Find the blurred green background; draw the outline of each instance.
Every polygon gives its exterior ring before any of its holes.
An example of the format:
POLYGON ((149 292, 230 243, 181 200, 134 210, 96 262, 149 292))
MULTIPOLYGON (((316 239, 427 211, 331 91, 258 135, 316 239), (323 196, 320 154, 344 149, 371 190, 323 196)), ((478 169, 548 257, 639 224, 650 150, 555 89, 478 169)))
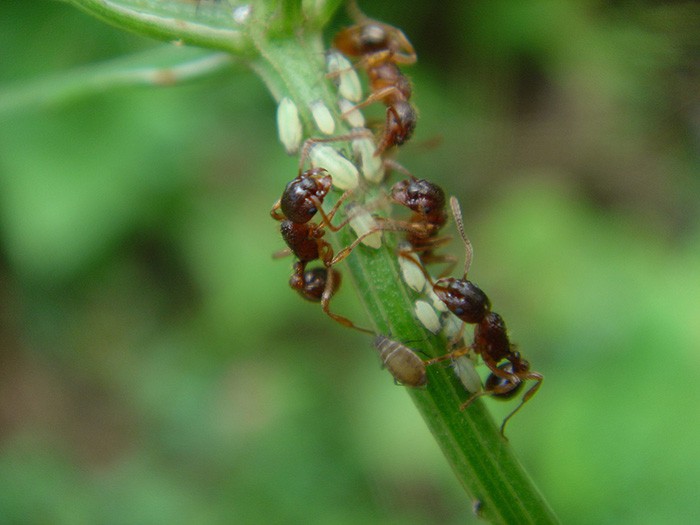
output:
MULTIPOLYGON (((366 338, 335 325, 286 287, 291 263, 270 258, 283 245, 268 210, 296 169, 277 142, 273 101, 256 77, 240 66, 210 78, 167 88, 120 89, 74 101, 0 115, 0 524, 265 523, 463 523, 472 521, 471 507, 405 393, 382 370, 366 338)), ((403 28, 420 54, 410 71, 420 116, 416 137, 400 153, 400 161, 419 176, 433 180, 460 198, 476 253, 471 274, 505 317, 515 342, 547 380, 535 399, 511 422, 507 433, 525 465, 564 523, 690 523, 700 517, 700 351, 700 10, 696 2, 502 0, 432 3, 407 0, 363 5, 370 15, 403 28)), ((161 44, 108 27, 62 3, 4 0, 0 25, 0 84, 20 83, 161 44)), ((349 286, 334 301, 337 311, 364 320, 349 286)), ((486 400, 500 419, 510 406, 486 400)), ((348 23, 342 12, 334 27, 348 23)))

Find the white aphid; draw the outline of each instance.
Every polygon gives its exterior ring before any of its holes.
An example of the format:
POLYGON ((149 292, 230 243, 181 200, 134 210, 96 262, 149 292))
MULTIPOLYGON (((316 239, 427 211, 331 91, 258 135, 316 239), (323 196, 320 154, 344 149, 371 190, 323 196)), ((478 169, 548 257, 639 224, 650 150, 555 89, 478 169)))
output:
POLYGON ((301 143, 303 132, 302 126, 297 107, 291 99, 285 97, 280 102, 277 109, 277 122, 279 138, 285 149, 288 154, 295 154, 298 150, 301 143))
MULTIPOLYGON (((434 308, 441 313, 445 313, 449 311, 447 306, 437 295, 434 291, 432 287, 429 287, 426 293, 427 297, 431 302, 434 308)), ((455 315, 450 316, 458 319, 455 315)))
POLYGON ((331 135, 335 129, 335 121, 328 107, 320 100, 317 100, 310 103, 310 107, 312 114, 312 116, 319 130, 326 135, 331 135))
POLYGON ((361 82, 355 70, 350 62, 341 54, 334 52, 330 52, 327 56, 327 68, 329 73, 337 78, 337 82, 339 93, 342 97, 354 102, 359 102, 363 97, 361 82))
POLYGON ((357 109, 356 105, 347 99, 341 98, 339 101, 339 108, 345 120, 354 128, 364 128, 366 123, 364 116, 361 111, 357 109))
POLYGON ((456 339, 459 335, 463 325, 463 321, 458 318, 454 315, 450 313, 442 314, 443 333, 448 340, 456 342, 456 339))
POLYGON ((398 260, 403 279, 407 286, 420 293, 423 292, 427 282, 417 262, 407 257, 399 256, 398 260))
POLYGON ((476 371, 474 363, 469 357, 465 355, 457 358, 453 360, 453 366, 455 374, 468 392, 473 393, 479 391, 481 388, 481 379, 476 371))
POLYGON ((418 319, 423 325, 427 329, 436 335, 442 328, 439 318, 433 307, 428 302, 421 300, 415 302, 414 310, 418 319))
POLYGON ((375 156, 376 144, 372 141, 370 137, 361 137, 353 140, 353 151, 359 158, 362 172, 366 180, 375 183, 380 183, 384 177, 384 163, 381 156, 375 156))
MULTIPOLYGON (((347 212, 349 219, 349 225, 355 232, 358 237, 377 227, 377 223, 370 213, 364 208, 360 206, 350 206, 347 212)), ((382 231, 377 231, 364 237, 361 243, 369 247, 377 249, 381 247, 382 243, 382 231)))
POLYGON ((232 16, 234 21, 238 24, 242 25, 246 23, 250 17, 252 10, 252 6, 249 4, 245 4, 234 8, 232 12, 232 16))
POLYGON ((335 149, 325 144, 318 143, 312 146, 309 154, 311 161, 312 167, 321 167, 327 170, 331 174, 332 178, 333 186, 342 190, 348 190, 355 189, 359 183, 359 173, 356 166, 335 149))

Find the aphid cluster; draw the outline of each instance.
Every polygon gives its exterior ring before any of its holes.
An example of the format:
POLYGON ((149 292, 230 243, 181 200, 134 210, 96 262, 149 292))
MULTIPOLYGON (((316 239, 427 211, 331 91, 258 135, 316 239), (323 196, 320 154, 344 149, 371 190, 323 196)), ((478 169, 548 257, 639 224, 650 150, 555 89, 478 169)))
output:
POLYGON ((298 175, 286 185, 281 197, 272 207, 271 215, 279 224, 282 237, 294 261, 289 285, 307 300, 320 303, 324 313, 340 324, 367 333, 375 333, 330 310, 330 304, 341 283, 341 274, 335 267, 362 244, 371 249, 381 247, 383 231, 403 232, 403 238, 396 253, 405 284, 416 292, 413 315, 432 333, 444 335, 450 342, 445 354, 431 359, 423 359, 406 344, 383 335, 376 336, 374 344, 382 362, 398 383, 411 387, 421 387, 427 384, 427 366, 447 360, 452 360, 457 375, 471 395, 460 409, 465 408, 482 394, 505 400, 515 396, 529 379, 536 382, 523 396, 521 402, 505 419, 501 428, 535 394, 543 380, 542 375, 533 371, 510 342, 503 319, 491 309, 490 301, 484 292, 467 278, 472 256, 471 244, 465 235, 459 205, 453 196, 450 200, 452 212, 467 253, 463 278, 444 277, 454 268, 455 258, 437 251, 451 239, 441 233, 448 220, 447 201, 444 191, 436 183, 414 177, 395 162, 383 158, 386 151, 407 141, 415 130, 416 112, 410 103, 411 85, 397 65, 416 62, 416 53, 403 33, 394 27, 366 18, 353 4, 356 24, 339 32, 332 41, 336 50, 327 56, 329 76, 335 83, 342 98, 340 106, 341 116, 354 127, 350 134, 332 136, 336 126, 334 115, 322 101, 313 101, 306 109, 317 129, 327 137, 310 139, 302 145, 303 128, 298 107, 288 98, 281 99, 277 115, 280 139, 289 154, 301 151, 298 175), (382 181, 386 169, 404 171, 407 177, 393 185, 383 204, 408 209, 411 213, 403 220, 376 216, 371 201, 362 203, 367 188, 382 181), (385 126, 377 145, 366 128, 360 109, 378 100, 387 106, 385 126), (326 231, 337 232, 347 226, 356 232, 356 240, 336 252, 325 237, 326 231), (479 357, 491 371, 483 387, 474 367, 475 357, 479 357), (368 76, 371 93, 364 101, 356 68, 363 68, 368 76), (328 212, 323 209, 325 197, 334 189, 342 192, 328 212), (436 281, 425 268, 438 263, 447 264, 436 281), (466 345, 462 339, 466 323, 474 326, 473 342, 466 345), (352 153, 343 152, 332 144, 340 142, 350 143, 352 153), (343 55, 355 58, 354 67, 343 55), (333 223, 337 215, 344 219, 333 223))

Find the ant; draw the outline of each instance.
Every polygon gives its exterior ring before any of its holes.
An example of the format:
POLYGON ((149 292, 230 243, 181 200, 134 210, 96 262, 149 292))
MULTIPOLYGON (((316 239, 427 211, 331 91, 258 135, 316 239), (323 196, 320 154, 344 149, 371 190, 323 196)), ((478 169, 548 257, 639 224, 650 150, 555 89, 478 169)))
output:
POLYGON ((367 333, 374 333, 357 326, 350 320, 330 311, 329 306, 331 298, 339 286, 340 274, 331 268, 341 261, 364 239, 365 235, 359 237, 350 245, 344 248, 335 255, 332 246, 324 238, 326 228, 332 231, 338 231, 350 221, 345 221, 336 227, 330 222, 349 193, 343 193, 329 213, 323 212, 322 203, 332 186, 331 176, 324 168, 312 168, 301 173, 288 183, 280 199, 273 206, 270 213, 272 218, 280 222, 280 231, 291 253, 298 259, 294 266, 294 271, 290 280, 290 286, 308 300, 320 301, 324 312, 333 319, 343 325, 367 333), (319 259, 325 267, 306 271, 306 264, 319 259), (319 223, 309 222, 319 212, 323 221, 319 223))
POLYGON ((544 379, 540 373, 531 371, 529 362, 523 359, 510 342, 505 323, 500 315, 492 311, 489 298, 477 285, 466 279, 473 254, 472 246, 465 233, 459 203, 455 197, 451 197, 450 202, 456 225, 465 246, 466 254, 464 277, 462 279, 448 278, 439 279, 433 286, 434 293, 444 302, 448 309, 464 322, 475 325, 473 345, 430 360, 428 364, 446 359, 465 355, 472 350, 478 354, 491 371, 483 391, 475 393, 460 406, 461 411, 465 409, 477 398, 483 395, 490 395, 499 399, 510 399, 521 389, 525 381, 532 380, 536 382, 523 396, 520 403, 504 420, 501 426, 501 434, 503 435, 506 423, 539 389, 544 379))
POLYGON ((424 179, 417 179, 411 175, 411 178, 398 182, 392 187, 391 196, 394 201, 410 209, 414 213, 406 223, 407 241, 411 246, 410 250, 402 251, 404 257, 408 252, 419 253, 423 264, 439 262, 445 262, 450 263, 442 275, 450 273, 456 261, 452 256, 448 255, 437 256, 433 252, 435 248, 449 241, 451 237, 438 237, 438 233, 447 222, 446 202, 444 192, 440 186, 424 179))
POLYGON ((374 155, 379 156, 390 147, 402 145, 409 140, 415 129, 418 114, 409 102, 412 94, 411 82, 401 72, 397 64, 414 64, 417 58, 414 48, 403 33, 399 29, 372 19, 361 13, 354 1, 348 6, 352 16, 359 22, 339 32, 333 39, 333 46, 346 56, 359 57, 357 64, 366 69, 372 93, 365 101, 355 106, 352 110, 362 108, 379 100, 387 106, 385 128, 374 155))

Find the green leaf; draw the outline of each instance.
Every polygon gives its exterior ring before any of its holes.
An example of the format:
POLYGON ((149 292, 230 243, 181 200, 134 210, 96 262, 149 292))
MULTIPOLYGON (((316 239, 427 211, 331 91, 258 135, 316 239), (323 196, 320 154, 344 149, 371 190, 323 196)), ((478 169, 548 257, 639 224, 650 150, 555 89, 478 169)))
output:
POLYGON ((191 47, 166 45, 140 53, 97 64, 80 67, 73 70, 35 80, 23 81, 10 86, 0 86, 0 116, 29 109, 40 109, 45 106, 58 104, 97 93, 121 87, 149 85, 150 86, 166 86, 209 76, 230 67, 235 58, 226 53, 209 51, 191 47))

